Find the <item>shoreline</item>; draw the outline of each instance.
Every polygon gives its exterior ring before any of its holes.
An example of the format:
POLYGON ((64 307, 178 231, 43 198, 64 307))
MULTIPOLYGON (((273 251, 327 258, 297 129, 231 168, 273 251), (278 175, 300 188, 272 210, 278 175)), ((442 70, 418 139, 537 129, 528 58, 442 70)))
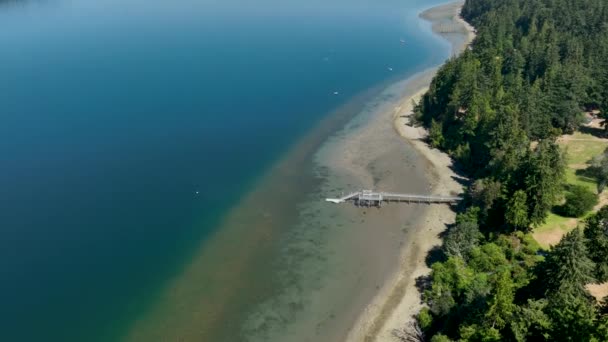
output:
MULTIPOLYGON (((301 207, 293 207, 293 203, 302 203, 311 196, 306 190, 317 189, 321 180, 314 175, 311 157, 332 134, 350 122, 363 105, 380 94, 386 85, 382 84, 370 88, 357 94, 334 110, 291 147, 285 157, 280 159, 256 181, 257 186, 249 192, 225 215, 220 220, 221 227, 193 253, 193 257, 161 291, 149 310, 130 323, 120 337, 120 341, 165 340, 181 339, 185 341, 210 339, 218 341, 242 340, 240 335, 242 327, 231 329, 231 335, 225 336, 223 328, 218 326, 224 312, 233 309, 246 291, 230 294, 230 286, 206 287, 205 290, 213 295, 203 296, 200 285, 207 283, 210 277, 222 284, 239 284, 235 280, 250 269, 260 271, 259 263, 268 262, 273 258, 278 244, 272 236, 285 234, 279 230, 295 224, 301 207), (297 190, 285 191, 284 184, 297 184, 297 190), (239 246, 227 254, 225 246, 239 246), (207 263, 207 260, 223 260, 222 264, 207 263), (221 296, 231 295, 228 301, 221 296)), ((262 295, 267 296, 268 288, 256 289, 262 295)), ((272 274, 266 272, 263 276, 275 282, 272 274)), ((243 321, 245 317, 238 317, 237 322, 243 321)), ((241 316, 248 316, 250 312, 243 312, 241 316)), ((272 286, 276 284, 261 284, 272 286)))
MULTIPOLYGON (((427 254, 432 248, 441 244, 439 234, 445 230, 446 225, 454 222, 455 214, 447 205, 429 207, 424 213, 415 232, 411 232, 413 239, 402 246, 398 269, 388 279, 354 324, 347 337, 346 341, 394 341, 393 330, 407 327, 408 323, 413 321, 414 315, 422 308, 421 295, 416 287, 416 278, 428 274, 430 270, 425 261, 427 254)), ((418 102, 430 85, 431 80, 441 66, 437 66, 421 72, 404 81, 415 90, 405 93, 394 110, 392 118, 395 131, 407 143, 414 147, 418 154, 426 160, 431 167, 429 178, 433 194, 460 194, 464 188, 454 179, 460 178, 451 170, 452 162, 448 155, 427 145, 424 140, 427 133, 424 128, 410 126, 411 115, 413 114, 413 102, 418 102)), ((452 55, 459 54, 466 49, 475 37, 475 29, 461 17, 460 12, 465 2, 457 1, 430 8, 420 13, 419 17, 431 22, 433 32, 448 40, 452 47, 452 55), (447 33, 442 25, 447 22, 458 27, 447 33), (448 37, 453 34, 457 37, 448 37)))
POLYGON ((345 340, 364 308, 375 298, 381 298, 388 279, 400 273, 403 250, 417 250, 417 245, 410 249, 409 241, 419 241, 418 234, 426 219, 419 214, 433 210, 425 205, 386 205, 381 211, 373 209, 364 210, 351 206, 328 206, 323 200, 324 196, 363 187, 403 192, 424 193, 435 189, 429 178, 435 168, 414 144, 404 144, 401 136, 395 133, 395 107, 403 107, 405 94, 415 94, 430 83, 435 67, 407 79, 366 90, 361 96, 365 103, 353 99, 336 113, 330 114, 304 137, 260 179, 259 185, 240 200, 220 222, 221 227, 212 238, 193 252, 193 258, 166 287, 150 309, 128 327, 124 340, 232 340, 298 342, 303 340, 326 341, 345 340), (252 280, 246 287, 240 279, 252 280), (207 260, 223 260, 212 264, 207 260))
MULTIPOLYGON (((401 228, 393 221, 404 221, 425 205, 403 210, 403 207, 383 208, 383 212, 363 213, 354 206, 327 206, 323 196, 347 189, 352 185, 371 187, 382 177, 370 168, 382 171, 401 168, 401 175, 417 172, 419 167, 404 168, 404 161, 398 156, 416 154, 413 148, 402 144, 391 123, 373 118, 373 124, 381 123, 384 134, 390 136, 393 149, 388 156, 378 157, 380 150, 371 148, 366 152, 367 164, 357 163, 355 171, 342 163, 319 166, 315 156, 328 145, 326 141, 347 136, 349 147, 356 130, 369 128, 368 122, 359 122, 362 116, 365 121, 379 112, 384 113, 395 105, 400 98, 401 91, 384 82, 354 96, 323 119, 290 149, 288 153, 260 177, 256 187, 244 196, 219 222, 221 227, 193 253, 193 258, 161 292, 148 311, 129 324, 121 339, 128 341, 181 339, 185 341, 205 339, 220 341, 289 341, 284 327, 302 330, 302 337, 313 332, 320 341, 343 340, 361 310, 375 294, 377 284, 391 271, 400 247, 395 239, 401 228), (383 253, 375 253, 364 271, 353 269, 356 279, 330 281, 330 286, 307 278, 332 278, 337 270, 327 273, 326 266, 312 265, 324 270, 314 270, 311 277, 308 262, 320 260, 322 264, 342 262, 340 267, 358 265, 352 258, 363 246, 376 245, 383 253), (313 302, 327 304, 327 298, 319 300, 318 288, 340 286, 352 283, 351 294, 359 296, 356 306, 341 310, 343 303, 327 306, 312 313, 301 314, 313 302), (269 271, 269 267, 259 267, 262 262, 272 266, 273 273, 264 272, 251 277, 263 277, 268 282, 260 282, 260 288, 232 292, 230 286, 215 287, 207 286, 203 292, 199 284, 206 284, 212 276, 214 281, 225 285, 238 284, 236 279, 251 269, 269 271), (241 303, 249 291, 269 298, 253 303, 252 310, 242 311, 235 321, 226 323, 239 328, 224 329, 221 325, 223 315, 241 303), (391 235, 376 238, 372 227, 393 225, 391 235), (340 181, 328 181, 328 168, 338 172, 340 181), (358 281, 371 273, 375 273, 368 280, 358 281), (294 328, 291 321, 296 314, 298 318, 294 328), (207 263, 219 259, 223 260, 222 264, 207 263), (387 210, 392 210, 395 215, 385 215, 387 210), (284 184, 291 184, 288 192, 284 184), (225 246, 231 246, 228 255, 225 246), (230 329, 230 336, 223 334, 230 329)), ((350 148, 350 157, 361 161, 360 148, 350 148)), ((412 186, 420 186, 426 178, 421 171, 412 186)))

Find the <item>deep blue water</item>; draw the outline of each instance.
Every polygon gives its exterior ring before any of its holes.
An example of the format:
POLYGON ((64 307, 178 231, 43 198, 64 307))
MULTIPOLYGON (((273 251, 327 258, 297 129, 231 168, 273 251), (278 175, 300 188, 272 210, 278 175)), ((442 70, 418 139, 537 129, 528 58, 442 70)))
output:
POLYGON ((113 328, 136 317, 154 293, 185 261, 189 251, 214 230, 218 218, 255 184, 256 179, 322 117, 358 93, 398 75, 407 75, 446 58, 428 31, 421 32, 416 13, 440 0, 212 1, 201 0, 149 1, 134 0, 0 1, 0 303, 0 341, 83 341, 97 335, 101 340, 116 333, 113 328))

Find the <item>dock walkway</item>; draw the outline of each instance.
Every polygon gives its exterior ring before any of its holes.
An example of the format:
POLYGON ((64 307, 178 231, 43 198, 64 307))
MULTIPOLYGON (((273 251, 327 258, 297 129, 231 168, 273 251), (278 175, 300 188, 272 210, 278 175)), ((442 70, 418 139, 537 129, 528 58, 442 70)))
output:
POLYGON ((362 190, 347 194, 347 195, 337 198, 326 198, 326 201, 329 202, 338 204, 353 201, 358 205, 368 206, 373 205, 379 206, 384 202, 399 202, 422 203, 426 203, 430 204, 435 203, 454 203, 463 199, 461 197, 451 196, 433 196, 397 193, 385 192, 377 192, 370 190, 362 190))

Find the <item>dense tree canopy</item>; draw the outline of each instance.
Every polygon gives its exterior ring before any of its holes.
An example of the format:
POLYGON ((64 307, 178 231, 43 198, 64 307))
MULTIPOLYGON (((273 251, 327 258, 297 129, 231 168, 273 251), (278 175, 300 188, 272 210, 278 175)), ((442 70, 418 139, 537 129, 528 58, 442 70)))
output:
MULTIPOLYGON (((472 179, 467 195, 466 208, 446 234, 443 249, 445 260, 432 265, 431 281, 423 296, 428 307, 419 314, 418 323, 429 341, 608 341, 608 305, 599 303, 585 288, 588 283, 608 280, 608 207, 589 218, 584 230, 574 229, 549 251, 543 251, 527 232, 545 221, 549 211, 560 203, 564 189, 564 157, 555 142, 558 136, 578 129, 585 111, 598 111, 602 117, 608 112, 608 3, 604 0, 467 0, 461 15, 478 29, 473 46, 461 55, 448 61, 440 70, 415 110, 418 121, 429 129, 429 143, 448 152, 472 179)), ((597 199, 581 188, 569 188, 567 206, 576 217, 587 211, 597 199)), ((601 189, 608 181, 608 152, 589 163, 588 173, 597 179, 601 189)))
MULTIPOLYGON (((477 28, 478 34, 472 49, 446 63, 432 82, 430 89, 416 108, 419 121, 430 128, 430 141, 434 146, 447 150, 465 170, 477 178, 488 178, 503 184, 504 198, 510 198, 517 190, 523 190, 527 196, 526 204, 529 217, 514 224, 500 217, 508 208, 505 201, 496 201, 493 215, 509 225, 518 226, 525 222, 533 226, 542 223, 560 188, 562 161, 555 157, 558 151, 553 142, 557 135, 574 131, 583 119, 583 111, 608 109, 608 5, 602 0, 467 0, 462 15, 477 28), (530 141, 538 142, 536 150, 530 150, 530 141)), ((511 221, 518 208, 509 212, 511 221)), ((521 193, 518 202, 513 204, 522 205, 521 193)))
POLYGON ((587 243, 589 248, 589 256, 596 264, 595 277, 600 281, 608 281, 608 207, 604 207, 595 215, 588 220, 584 232, 584 234, 587 239, 587 243))

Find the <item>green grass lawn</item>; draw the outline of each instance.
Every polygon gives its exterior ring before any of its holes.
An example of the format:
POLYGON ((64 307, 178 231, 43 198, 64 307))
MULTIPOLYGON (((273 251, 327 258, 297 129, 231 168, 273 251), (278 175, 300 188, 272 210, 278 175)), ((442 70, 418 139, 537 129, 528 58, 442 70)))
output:
MULTIPOLYGON (((577 132, 570 139, 562 141, 558 144, 566 151, 566 158, 567 166, 565 174, 566 184, 583 186, 594 192, 597 192, 596 183, 594 179, 576 174, 577 170, 584 169, 588 161, 600 154, 608 147, 608 140, 604 139, 600 139, 589 134, 584 134, 577 132)), ((572 224, 572 218, 561 216, 551 212, 544 224, 534 229, 534 234, 537 238, 551 232, 558 231, 563 235, 576 227, 578 224, 572 224)), ((544 248, 548 248, 550 245, 540 239, 539 244, 544 248)), ((579 223, 592 213, 589 213, 583 217, 577 219, 579 223)))
POLYGON ((582 175, 577 175, 576 172, 577 170, 567 167, 565 174, 565 180, 566 184, 582 186, 597 194, 597 185, 596 181, 592 178, 587 177, 582 175))
POLYGON ((593 135, 577 132, 573 135, 572 139, 566 142, 560 142, 560 145, 566 149, 567 153, 567 163, 576 165, 578 164, 583 165, 595 156, 602 153, 608 145, 607 141, 593 136, 593 135), (585 139, 583 140, 577 140, 579 139, 585 139))
POLYGON ((544 224, 534 229, 534 233, 540 233, 550 231, 555 229, 559 229, 565 232, 571 231, 572 227, 570 227, 568 223, 572 218, 564 217, 556 214, 552 212, 550 212, 544 224))

